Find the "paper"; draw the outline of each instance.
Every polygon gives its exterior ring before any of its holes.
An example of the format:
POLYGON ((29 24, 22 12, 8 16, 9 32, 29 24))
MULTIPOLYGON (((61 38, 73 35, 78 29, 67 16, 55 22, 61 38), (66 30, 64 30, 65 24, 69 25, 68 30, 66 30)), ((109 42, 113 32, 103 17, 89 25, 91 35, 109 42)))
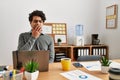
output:
POLYGON ((114 27, 115 27, 115 19, 111 19, 107 20, 107 27, 111 27, 109 28, 114 27))
POLYGON ((52 26, 45 26, 45 24, 42 28, 42 33, 47 34, 52 34, 52 26))
POLYGON ((55 43, 57 43, 57 39, 60 38, 62 41, 62 43, 66 43, 66 35, 55 35, 55 43))
POLYGON ((100 61, 91 61, 87 62, 80 62, 80 64, 82 64, 87 70, 92 71, 100 71, 101 69, 101 65, 100 61))
POLYGON ((112 63, 110 65, 111 68, 119 68, 120 70, 120 63, 112 61, 112 63))
POLYGON ((71 71, 60 73, 61 75, 70 80, 103 80, 101 79, 89 74, 79 70, 74 70, 72 71, 71 71))
POLYGON ((114 15, 114 6, 110 6, 112 7, 107 7, 106 11, 106 15, 109 16, 110 15, 114 15))
POLYGON ((0 71, 0 77, 2 77, 2 75, 6 72, 4 71, 0 71))

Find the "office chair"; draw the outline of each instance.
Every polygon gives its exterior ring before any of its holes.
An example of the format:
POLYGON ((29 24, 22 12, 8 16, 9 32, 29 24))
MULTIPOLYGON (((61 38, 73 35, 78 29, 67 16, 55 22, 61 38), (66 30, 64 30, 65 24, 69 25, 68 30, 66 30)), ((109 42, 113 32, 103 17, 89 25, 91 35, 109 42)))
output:
POLYGON ((77 59, 77 61, 94 61, 101 60, 101 56, 99 55, 89 55, 85 56, 79 56, 77 59))

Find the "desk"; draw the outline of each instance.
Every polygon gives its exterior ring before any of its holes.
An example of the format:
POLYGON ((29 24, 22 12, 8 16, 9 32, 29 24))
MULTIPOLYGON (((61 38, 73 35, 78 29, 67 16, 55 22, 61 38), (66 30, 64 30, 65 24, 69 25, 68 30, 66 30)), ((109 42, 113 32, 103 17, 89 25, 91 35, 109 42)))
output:
MULTIPOLYGON (((56 63, 50 63, 49 66, 49 71, 47 72, 40 72, 38 79, 39 80, 68 80, 66 78, 61 75, 60 74, 60 73, 65 72, 67 71, 62 71, 61 63, 59 62, 56 63)), ((110 75, 106 74, 105 74, 100 71, 89 71, 83 67, 84 68, 75 68, 71 63, 71 70, 79 69, 80 70, 95 76, 102 79, 103 80, 109 80, 109 77, 108 76, 110 75)), ((112 60, 118 62, 120 63, 120 59, 115 59, 117 60, 112 60)), ((14 68, 11 67, 13 66, 9 67, 10 70, 14 68)))
MULTIPOLYGON (((61 67, 60 63, 52 63, 54 64, 50 64, 49 68, 50 66, 49 72, 40 72, 38 80, 68 80, 65 78, 61 75, 59 74, 66 71, 62 71, 61 68, 61 67)), ((71 70, 73 70, 78 69, 88 73, 95 76, 100 78, 104 80, 109 80, 108 75, 109 74, 104 74, 99 71, 89 71, 84 68, 76 68, 73 66, 72 65, 71 70)))
MULTIPOLYGON (((50 63, 49 66, 49 71, 47 72, 40 72, 38 80, 68 80, 59 74, 66 71, 62 71, 61 65, 58 61, 58 63, 50 63)), ((108 74, 105 74, 100 71, 88 71, 87 69, 83 68, 75 68, 72 64, 71 66, 71 70, 79 69, 80 70, 95 76, 104 80, 109 80, 108 74)), ((113 60, 115 61, 120 63, 120 60, 113 60)))

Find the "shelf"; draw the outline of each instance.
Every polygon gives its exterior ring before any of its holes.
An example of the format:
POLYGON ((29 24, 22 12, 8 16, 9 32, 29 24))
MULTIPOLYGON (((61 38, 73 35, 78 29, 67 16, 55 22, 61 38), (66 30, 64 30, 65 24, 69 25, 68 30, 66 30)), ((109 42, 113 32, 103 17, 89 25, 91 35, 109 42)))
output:
MULTIPOLYGON (((103 44, 98 45, 94 45, 86 44, 85 46, 81 46, 67 45, 58 46, 54 46, 55 50, 55 54, 58 53, 65 53, 66 55, 66 57, 68 57, 72 59, 72 61, 77 60, 77 57, 80 56, 93 55, 99 55, 104 56, 108 58, 109 57, 108 52, 108 46, 103 44)), ((56 55, 55 58, 56 60, 56 55)))

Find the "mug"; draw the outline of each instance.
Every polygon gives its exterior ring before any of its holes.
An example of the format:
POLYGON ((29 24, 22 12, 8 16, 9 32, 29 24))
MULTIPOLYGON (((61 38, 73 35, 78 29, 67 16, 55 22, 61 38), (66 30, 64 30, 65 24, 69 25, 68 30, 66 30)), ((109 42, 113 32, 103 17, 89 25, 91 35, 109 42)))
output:
POLYGON ((66 71, 70 70, 71 66, 71 59, 69 58, 61 58, 61 63, 63 72, 64 71, 66 71))

